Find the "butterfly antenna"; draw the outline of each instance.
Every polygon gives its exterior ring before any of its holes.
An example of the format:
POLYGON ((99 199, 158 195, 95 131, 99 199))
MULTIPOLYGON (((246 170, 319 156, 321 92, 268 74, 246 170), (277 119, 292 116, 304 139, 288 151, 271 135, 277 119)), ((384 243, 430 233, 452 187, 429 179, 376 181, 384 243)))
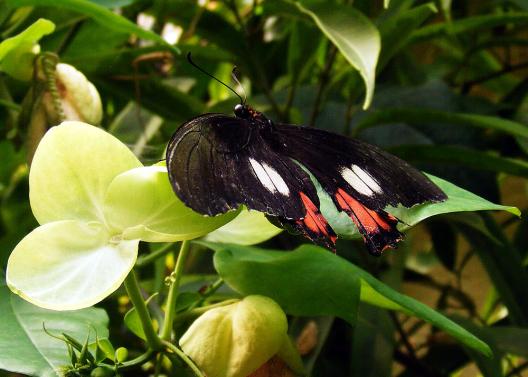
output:
POLYGON ((231 75, 233 80, 241 89, 243 93, 244 98, 242 104, 245 104, 247 99, 247 96, 243 86, 240 81, 238 77, 239 72, 237 67, 235 66, 232 71, 231 75))
POLYGON ((241 104, 245 104, 245 100, 243 100, 241 96, 232 88, 223 82, 206 71, 193 62, 191 58, 191 54, 190 51, 187 55, 187 59, 191 65, 192 65, 200 71, 218 82, 227 88, 231 91, 240 99, 241 103, 241 104))

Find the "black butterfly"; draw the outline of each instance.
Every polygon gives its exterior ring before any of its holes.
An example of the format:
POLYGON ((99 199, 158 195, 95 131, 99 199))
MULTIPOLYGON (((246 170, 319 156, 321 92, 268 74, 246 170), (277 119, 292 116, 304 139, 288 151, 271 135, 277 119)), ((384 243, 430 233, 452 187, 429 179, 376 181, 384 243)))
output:
POLYGON ((427 201, 436 202, 445 200, 447 196, 423 174, 402 160, 367 143, 315 128, 273 123, 261 113, 248 106, 243 101, 234 108, 235 117, 217 113, 204 114, 187 121, 172 136, 167 149, 166 156, 169 179, 176 194, 187 206, 204 215, 214 216, 237 208, 242 204, 250 209, 260 211, 277 218, 283 225, 289 224, 316 243, 334 249, 337 236, 319 210, 320 204, 314 184, 301 165, 313 175, 332 199, 338 210, 346 212, 358 228, 371 255, 379 255, 388 247, 394 247, 403 236, 396 228, 399 220, 384 210, 388 205, 410 207, 427 201))

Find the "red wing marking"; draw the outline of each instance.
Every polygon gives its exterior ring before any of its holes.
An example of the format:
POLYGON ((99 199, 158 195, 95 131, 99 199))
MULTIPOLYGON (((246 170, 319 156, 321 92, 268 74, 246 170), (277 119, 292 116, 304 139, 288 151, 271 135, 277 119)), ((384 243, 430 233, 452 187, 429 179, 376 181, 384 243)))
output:
POLYGON ((331 241, 332 244, 335 244, 337 237, 336 235, 324 217, 319 209, 310 199, 305 193, 301 192, 300 195, 305 208, 306 208, 306 213, 305 218, 296 222, 301 226, 305 225, 303 226, 308 230, 316 236, 316 238, 324 238, 331 241))
POLYGON ((340 209, 346 212, 357 226, 365 241, 370 253, 374 255, 380 255, 386 248, 396 246, 397 241, 401 240, 403 236, 396 228, 399 219, 382 210, 376 211, 368 208, 352 197, 342 189, 338 187, 335 198, 340 209))
MULTIPOLYGON (((387 231, 391 229, 391 225, 383 219, 380 216, 377 212, 366 207, 348 194, 343 190, 339 188, 336 194, 336 198, 342 210, 349 210, 353 212, 359 223, 369 232, 376 231, 380 226, 387 231)), ((388 214, 390 220, 398 221, 392 215, 388 214)))

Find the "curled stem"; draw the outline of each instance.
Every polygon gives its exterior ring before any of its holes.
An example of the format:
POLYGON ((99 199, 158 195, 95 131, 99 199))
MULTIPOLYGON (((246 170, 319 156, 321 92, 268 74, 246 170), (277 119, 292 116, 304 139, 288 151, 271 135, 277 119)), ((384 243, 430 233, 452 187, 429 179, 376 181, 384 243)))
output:
POLYGON ((183 362, 189 366, 189 367, 197 377, 205 377, 205 376, 200 370, 196 364, 181 350, 173 344, 167 341, 163 340, 163 345, 165 345, 167 349, 171 351, 177 355, 183 362))

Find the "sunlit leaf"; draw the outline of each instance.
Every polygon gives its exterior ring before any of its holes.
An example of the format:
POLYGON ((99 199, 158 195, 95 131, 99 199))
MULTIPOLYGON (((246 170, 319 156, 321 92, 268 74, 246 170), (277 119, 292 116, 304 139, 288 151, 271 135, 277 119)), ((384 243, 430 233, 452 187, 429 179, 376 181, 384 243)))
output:
MULTIPOLYGON (((444 202, 438 203, 426 203, 409 208, 401 206, 396 208, 388 207, 387 211, 399 218, 402 222, 399 227, 402 230, 414 225, 434 215, 456 212, 474 211, 497 210, 507 211, 516 215, 520 214, 519 210, 514 207, 495 204, 455 185, 440 178, 429 175, 430 179, 445 192, 449 199, 444 202)), ((317 186, 319 195, 321 202, 321 210, 338 235, 347 238, 359 237, 359 232, 348 216, 344 213, 337 210, 331 198, 317 186)))
POLYGON ((138 240, 125 241, 112 238, 103 225, 97 222, 85 223, 73 220, 64 220, 50 223, 40 226, 20 241, 9 257, 6 280, 11 290, 33 304, 45 308, 56 310, 72 310, 88 307, 97 303, 113 292, 119 287, 134 265, 137 255, 138 240))
POLYGON ((243 209, 237 217, 225 225, 208 234, 205 239, 212 242, 232 243, 246 245, 251 245, 263 242, 279 234, 282 230, 269 222, 263 213, 256 211, 250 211, 243 209))
POLYGON ((323 248, 313 245, 303 245, 291 252, 268 250, 247 246, 205 243, 209 247, 216 251, 214 259, 216 269, 224 280, 233 288, 244 295, 255 294, 265 295, 277 301, 287 313, 302 315, 337 315, 350 322, 351 316, 355 316, 357 293, 357 280, 361 280, 361 300, 382 307, 399 310, 418 317, 445 331, 466 346, 487 355, 491 355, 491 349, 483 342, 463 328, 438 312, 410 297, 399 293, 356 266, 323 248))
POLYGON ((350 6, 327 2, 307 3, 295 3, 300 11, 310 16, 325 35, 333 42, 349 63, 357 69, 365 82, 366 90, 366 95, 363 107, 368 108, 372 100, 374 91, 376 66, 380 50, 380 36, 378 31, 368 18, 350 6))
POLYGON ((36 219, 42 224, 52 221, 74 219, 86 221, 98 221, 104 223, 103 208, 103 200, 110 182, 119 174, 130 169, 141 166, 139 161, 126 146, 113 136, 98 128, 81 122, 65 122, 60 125, 52 128, 47 132, 41 141, 34 155, 29 177, 31 206, 36 219))
POLYGON ((0 70, 5 72, 14 77, 20 80, 26 81, 31 79, 33 70, 33 61, 36 55, 39 51, 39 47, 36 43, 45 35, 52 33, 55 28, 54 22, 44 19, 39 19, 19 34, 5 40, 0 43, 0 70))
POLYGON ((166 168, 162 166, 153 166, 129 170, 116 177, 110 185, 104 203, 104 209, 105 217, 110 228, 117 232, 122 232, 124 239, 139 239, 149 242, 171 242, 196 238, 208 233, 225 224, 236 216, 237 212, 232 211, 222 215, 211 217, 204 216, 193 211, 182 203, 175 194, 171 187, 166 168))
POLYGON ((40 376, 56 376, 55 369, 70 362, 68 356, 65 343, 52 337, 44 332, 43 325, 52 334, 59 335, 64 332, 76 339, 84 340, 90 332, 90 341, 94 341, 96 336, 100 338, 107 337, 108 316, 104 310, 95 308, 89 308, 66 313, 53 311, 40 308, 29 303, 12 294, 4 283, 3 274, 0 274, 0 334, 0 369, 27 375, 40 376))

